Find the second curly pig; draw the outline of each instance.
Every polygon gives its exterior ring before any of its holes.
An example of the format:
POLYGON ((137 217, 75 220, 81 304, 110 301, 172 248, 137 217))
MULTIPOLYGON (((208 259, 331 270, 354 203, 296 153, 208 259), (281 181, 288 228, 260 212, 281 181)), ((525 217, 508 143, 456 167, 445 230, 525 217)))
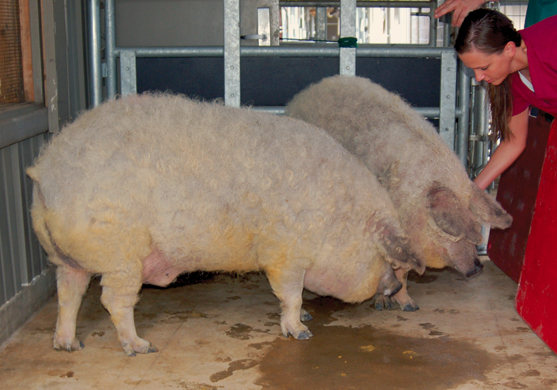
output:
POLYGON ((137 337, 133 311, 142 283, 166 286, 181 273, 199 270, 233 272, 264 271, 282 307, 281 328, 284 335, 290 334, 299 339, 308 338, 313 334, 299 321, 308 317, 301 307, 303 289, 353 302, 364 301, 379 292, 390 296, 402 287, 394 274, 393 267, 423 272, 424 266, 409 250, 394 207, 386 192, 368 169, 323 131, 298 120, 165 95, 141 95, 108 102, 84 114, 55 137, 28 172, 34 182, 33 225, 38 237, 57 269, 59 312, 53 343, 56 349, 79 350, 84 346, 75 337, 77 312, 92 273, 102 275, 102 302, 109 311, 123 348, 128 355, 157 351, 149 342, 137 337))
MULTIPOLYGON (((482 244, 481 224, 486 223, 496 228, 508 228, 513 220, 492 197, 478 188, 469 178, 464 168, 453 151, 449 149, 432 125, 398 96, 365 78, 349 76, 336 76, 324 79, 296 95, 286 108, 287 115, 307 121, 324 129, 365 164, 382 181, 398 211, 402 226, 409 237, 409 243, 413 251, 424 258, 427 266, 437 268, 452 267, 469 277, 483 268, 477 256, 476 245, 482 244)), ((403 310, 412 311, 419 308, 403 288, 394 298, 403 310)), ((404 271, 400 270, 397 274, 403 283, 407 281, 404 271)))

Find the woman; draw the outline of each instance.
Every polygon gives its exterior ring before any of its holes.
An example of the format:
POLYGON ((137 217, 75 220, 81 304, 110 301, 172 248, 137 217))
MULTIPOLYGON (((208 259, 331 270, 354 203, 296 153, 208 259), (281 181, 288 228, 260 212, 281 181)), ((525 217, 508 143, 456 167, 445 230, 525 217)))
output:
MULTIPOLYGON (((468 13, 462 24, 455 42, 455 48, 462 62, 474 71, 477 81, 485 80, 488 84, 488 92, 491 104, 493 136, 502 140, 486 166, 474 181, 479 188, 484 189, 515 161, 525 148, 528 131, 528 109, 531 105, 557 117, 557 16, 551 17, 519 32, 515 30, 511 21, 503 14, 494 10, 481 9, 468 13)), ((557 127, 554 121, 553 128, 557 127)))

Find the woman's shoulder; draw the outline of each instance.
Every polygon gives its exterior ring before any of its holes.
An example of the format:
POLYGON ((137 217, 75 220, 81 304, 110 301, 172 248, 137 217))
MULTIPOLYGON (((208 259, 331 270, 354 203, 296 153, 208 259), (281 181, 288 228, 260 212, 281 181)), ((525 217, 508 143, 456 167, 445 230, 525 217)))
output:
POLYGON ((543 36, 547 36, 547 34, 553 35, 557 35, 557 15, 549 17, 538 22, 527 28, 520 30, 521 36, 529 36, 533 35, 541 37, 543 36))

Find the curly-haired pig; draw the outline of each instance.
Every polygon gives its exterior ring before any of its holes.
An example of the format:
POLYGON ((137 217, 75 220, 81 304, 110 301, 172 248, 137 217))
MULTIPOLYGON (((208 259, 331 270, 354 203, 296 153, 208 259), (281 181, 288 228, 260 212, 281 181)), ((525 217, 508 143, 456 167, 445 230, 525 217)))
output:
MULTIPOLYGON (((398 211, 402 227, 409 237, 409 243, 413 251, 426 260, 426 266, 437 268, 452 266, 466 276, 471 276, 482 269, 476 250, 476 245, 482 243, 481 224, 488 224, 496 228, 508 228, 513 220, 491 196, 477 188, 469 178, 458 157, 450 150, 432 125, 398 96, 365 78, 350 76, 333 76, 308 87, 293 98, 286 108, 286 114, 323 128, 347 149, 361 160, 379 179, 388 191, 393 202, 398 211)), ((406 292, 406 272, 401 269, 396 274, 404 285, 403 289, 393 297, 400 305, 403 310, 412 311, 419 308, 406 292)), ((378 308, 391 302, 382 301, 378 304, 378 308)))
POLYGON ((412 255, 394 207, 386 191, 370 171, 325 132, 300 120, 191 100, 167 94, 145 94, 107 102, 85 113, 54 137, 27 173, 34 180, 33 226, 42 245, 57 268, 59 312, 54 339, 55 349, 78 350, 84 346, 75 337, 77 313, 92 274, 101 274, 102 303, 108 309, 126 355, 153 352, 157 349, 136 334, 133 311, 142 283, 167 286, 181 273, 195 271, 244 272, 258 270, 264 271, 282 307, 281 332, 302 340, 313 335, 300 321, 308 316, 301 308, 303 288, 350 302, 362 302, 377 293, 392 294, 402 288, 392 268, 424 270, 423 261, 412 255))

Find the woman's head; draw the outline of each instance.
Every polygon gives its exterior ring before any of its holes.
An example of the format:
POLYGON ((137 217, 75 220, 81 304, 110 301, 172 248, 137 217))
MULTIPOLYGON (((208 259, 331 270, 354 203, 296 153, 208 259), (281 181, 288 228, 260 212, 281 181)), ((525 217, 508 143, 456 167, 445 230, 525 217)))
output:
POLYGON ((486 9, 479 9, 469 13, 462 24, 459 30, 454 47, 458 54, 463 54, 473 50, 488 54, 501 53, 509 42, 513 42, 518 47, 521 43, 521 36, 514 27, 512 21, 503 14, 497 11, 486 9))
POLYGON ((475 72, 476 79, 480 81, 484 80, 489 84, 488 91, 491 105, 493 136, 505 139, 512 135, 508 126, 508 122, 512 114, 512 98, 509 75, 517 70, 513 63, 517 48, 521 46, 522 40, 521 36, 514 27, 512 22, 503 14, 494 10, 480 9, 468 14, 461 26, 455 42, 455 48, 461 61, 475 72))
POLYGON ((465 18, 455 42, 455 49, 464 65, 474 70, 477 81, 485 80, 488 84, 500 85, 509 74, 513 72, 511 65, 517 47, 521 46, 521 36, 514 28, 512 23, 505 15, 493 10, 480 9, 472 12, 465 18))

